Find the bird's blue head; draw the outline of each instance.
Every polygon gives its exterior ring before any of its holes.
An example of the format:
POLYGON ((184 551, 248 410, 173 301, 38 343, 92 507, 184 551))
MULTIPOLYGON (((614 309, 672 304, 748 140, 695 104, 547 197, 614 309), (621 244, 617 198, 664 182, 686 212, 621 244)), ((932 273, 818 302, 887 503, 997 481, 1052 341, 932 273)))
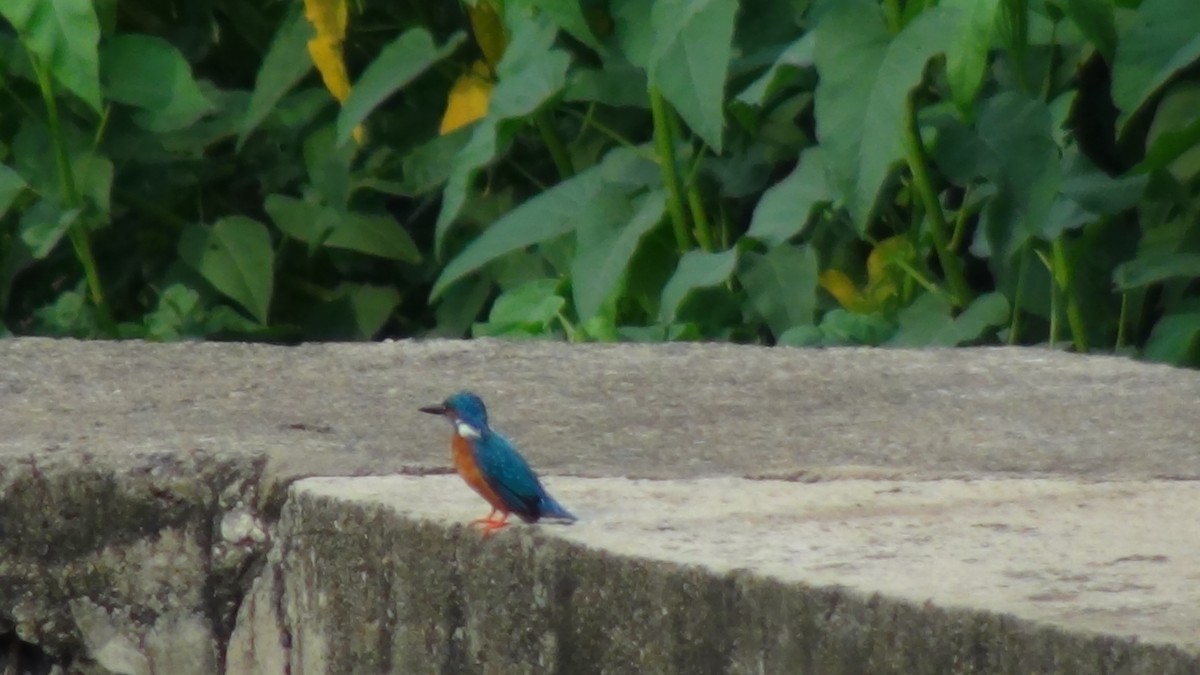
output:
POLYGON ((478 437, 488 426, 486 407, 480 397, 473 393, 465 391, 454 394, 446 399, 441 405, 420 408, 420 412, 446 416, 455 426, 460 435, 478 437))

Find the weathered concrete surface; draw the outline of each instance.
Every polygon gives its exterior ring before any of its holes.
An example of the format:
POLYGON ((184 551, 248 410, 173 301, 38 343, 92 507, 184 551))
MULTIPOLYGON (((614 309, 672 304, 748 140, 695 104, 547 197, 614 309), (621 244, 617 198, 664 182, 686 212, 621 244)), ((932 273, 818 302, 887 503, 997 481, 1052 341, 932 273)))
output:
POLYGON ((442 429, 415 410, 463 387, 483 394, 499 427, 519 440, 535 465, 552 472, 591 476, 680 477, 727 475, 781 475, 857 464, 923 477, 975 472, 1200 479, 1199 373, 1108 357, 1089 357, 1027 349, 897 351, 858 349, 799 350, 697 344, 601 345, 445 341, 287 347, 208 343, 162 345, 35 340, 0 341, 0 456, 76 459, 89 454, 116 468, 138 454, 199 448, 217 455, 268 457, 271 479, 308 475, 376 474, 448 465, 442 429))
POLYGON ((197 674, 218 672, 238 607, 260 565, 266 546, 266 526, 258 515, 262 462, 247 457, 218 459, 201 452, 164 452, 137 457, 123 457, 119 471, 96 459, 73 467, 56 460, 41 468, 36 457, 7 462, 0 470, 0 615, 8 629, 76 672, 161 673, 197 674))
MULTIPOLYGON (((68 672, 212 672, 223 667, 236 613, 270 619, 301 598, 287 562, 317 555, 316 534, 274 527, 291 481, 302 476, 435 473, 447 467, 445 427, 414 410, 462 387, 487 397, 496 423, 519 441, 533 464, 552 476, 683 478, 752 476, 814 482, 832 490, 867 481, 1026 476, 1082 481, 1200 480, 1200 374, 1117 359, 1009 349, 922 351, 763 349, 716 345, 619 346, 440 342, 279 347, 208 343, 163 345, 35 340, 0 340, 0 632, 34 644, 68 672), (277 586, 268 603, 242 601, 253 583, 277 586)), ((800 621, 803 636, 770 637, 795 655, 833 649, 847 659, 862 658, 870 633, 839 633, 835 624, 812 622, 829 608, 800 602, 792 581, 740 571, 728 578, 714 559, 699 567, 676 567, 668 557, 626 558, 619 546, 526 536, 494 550, 445 525, 445 514, 426 521, 387 510, 376 530, 356 539, 358 566, 326 570, 325 575, 361 575, 390 561, 407 564, 384 578, 401 580, 430 567, 467 578, 485 549, 488 568, 519 569, 532 557, 563 567, 577 579, 620 562, 620 582, 572 592, 574 598, 593 597, 604 608, 688 607, 700 598, 750 613, 774 610, 775 621, 800 621)), ((824 597, 856 612, 882 612, 916 638, 937 616, 962 618, 959 633, 929 633, 922 654, 963 653, 984 621, 1019 627, 980 610, 1016 611, 973 599, 969 611, 914 608, 896 589, 874 581, 887 599, 830 591, 824 597)), ((677 655, 711 625, 676 609, 652 624, 677 655)), ((1031 659, 1062 656, 1061 640, 1095 641, 1070 631, 1051 641, 1042 629, 1012 628, 1031 659)), ((1196 645, 1180 640, 1141 648, 1112 637, 1127 664, 1169 653, 1193 659, 1196 645)), ((275 649, 280 660, 321 653, 311 633, 299 631, 275 649)), ((1160 528, 1197 521, 1169 499, 1153 507, 1160 528)), ((480 604, 441 604, 452 626, 480 621, 480 604)), ((442 663, 495 672, 504 666, 452 650, 442 663)), ((841 555, 866 560, 881 544, 847 539, 841 555)), ((1112 622, 1087 628, 1117 635, 1135 635, 1117 609, 1112 622)), ((1015 530, 990 533, 1013 550, 1035 545, 1015 530)), ((1085 595, 1053 598, 1065 615, 1091 601, 1085 595)), ((378 617, 378 626, 404 626, 393 615, 422 611, 411 605, 378 617)), ((314 514, 339 519, 344 499, 314 514)), ((268 640, 256 638, 255 659, 269 653, 268 640)), ((1114 564, 1155 568, 1158 559, 1114 564)), ((590 653, 578 652, 564 663, 584 664, 590 653)), ((495 587, 501 598, 522 592, 495 587)), ((1014 595, 1030 590, 1014 580, 1014 595)))
POLYGON ((243 615, 229 656, 240 672, 279 672, 284 662, 295 672, 758 673, 1191 673, 1200 671, 1200 553, 1195 528, 1200 519, 1200 484, 1179 481, 1092 483, 1044 479, 908 481, 836 481, 816 484, 730 479, 671 481, 552 478, 553 492, 582 518, 575 526, 513 526, 487 540, 462 525, 486 510, 456 476, 317 478, 296 483, 280 526, 282 574, 264 581, 247 607, 271 605, 280 611, 243 615))

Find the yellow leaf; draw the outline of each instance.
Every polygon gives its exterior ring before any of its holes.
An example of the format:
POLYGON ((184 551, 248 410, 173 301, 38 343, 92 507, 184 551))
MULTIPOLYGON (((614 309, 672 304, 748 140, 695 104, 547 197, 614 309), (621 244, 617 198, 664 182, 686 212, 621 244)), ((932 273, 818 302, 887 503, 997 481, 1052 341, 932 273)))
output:
POLYGON ((308 42, 308 49, 314 64, 320 73, 325 85, 332 95, 340 102, 344 102, 349 93, 350 83, 343 59, 340 44, 318 36, 308 42))
POLYGON ((886 311, 889 301, 899 296, 899 292, 897 284, 889 278, 882 282, 874 284, 868 284, 865 290, 864 304, 865 312, 886 311))
MULTIPOLYGON (((339 102, 345 102, 351 87, 343 56, 342 46, 348 22, 348 7, 345 0, 305 0, 305 17, 314 27, 316 34, 307 44, 311 59, 318 70, 326 87, 339 102)), ((361 144, 364 136, 364 129, 359 124, 352 133, 356 141, 361 144)))
POLYGON ((492 72, 503 56, 507 43, 507 37, 502 20, 494 3, 490 0, 477 0, 474 5, 468 4, 467 11, 476 41, 492 72))
POLYGON ((902 236, 895 236, 880 242, 869 254, 867 262, 868 281, 863 291, 864 301, 869 307, 868 311, 886 311, 892 299, 899 297, 899 289, 904 277, 904 270, 899 263, 910 262, 915 259, 915 252, 909 240, 902 236))
POLYGON ((894 236, 880 242, 871 252, 868 257, 867 264, 868 279, 870 284, 878 283, 884 280, 890 266, 896 261, 907 260, 913 258, 911 245, 906 237, 900 236, 894 236))
POLYGON ((471 72, 465 73, 456 80, 449 94, 446 110, 440 126, 440 134, 444 135, 484 117, 487 113, 491 94, 494 84, 487 76, 489 66, 482 61, 476 61, 471 72))
POLYGON ((864 301, 859 291, 855 286, 852 280, 839 270, 829 269, 819 274, 819 285, 828 292, 846 309, 850 311, 860 311, 863 307, 864 301))
POLYGON ((345 0, 305 0, 305 17, 313 26, 318 37, 326 38, 340 45, 344 39, 346 28, 348 24, 348 6, 345 0))

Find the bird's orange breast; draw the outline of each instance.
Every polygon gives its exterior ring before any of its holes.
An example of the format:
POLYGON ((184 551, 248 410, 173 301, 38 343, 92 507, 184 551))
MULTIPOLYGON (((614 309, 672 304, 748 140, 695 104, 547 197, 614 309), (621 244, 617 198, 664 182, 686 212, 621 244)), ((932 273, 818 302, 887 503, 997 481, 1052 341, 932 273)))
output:
POLYGON ((456 470, 466 483, 496 509, 507 514, 509 509, 487 483, 474 459, 474 453, 469 440, 456 433, 452 438, 452 453, 456 470))

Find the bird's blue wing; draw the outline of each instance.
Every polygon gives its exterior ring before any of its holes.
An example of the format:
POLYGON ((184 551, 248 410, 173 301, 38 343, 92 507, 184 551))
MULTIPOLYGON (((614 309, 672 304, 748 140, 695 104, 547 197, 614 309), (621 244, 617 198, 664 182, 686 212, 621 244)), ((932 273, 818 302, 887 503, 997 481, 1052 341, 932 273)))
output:
POLYGON ((535 521, 540 517, 542 501, 548 498, 536 475, 525 460, 505 437, 490 430, 474 442, 476 461, 485 480, 510 509, 524 520, 535 521))

